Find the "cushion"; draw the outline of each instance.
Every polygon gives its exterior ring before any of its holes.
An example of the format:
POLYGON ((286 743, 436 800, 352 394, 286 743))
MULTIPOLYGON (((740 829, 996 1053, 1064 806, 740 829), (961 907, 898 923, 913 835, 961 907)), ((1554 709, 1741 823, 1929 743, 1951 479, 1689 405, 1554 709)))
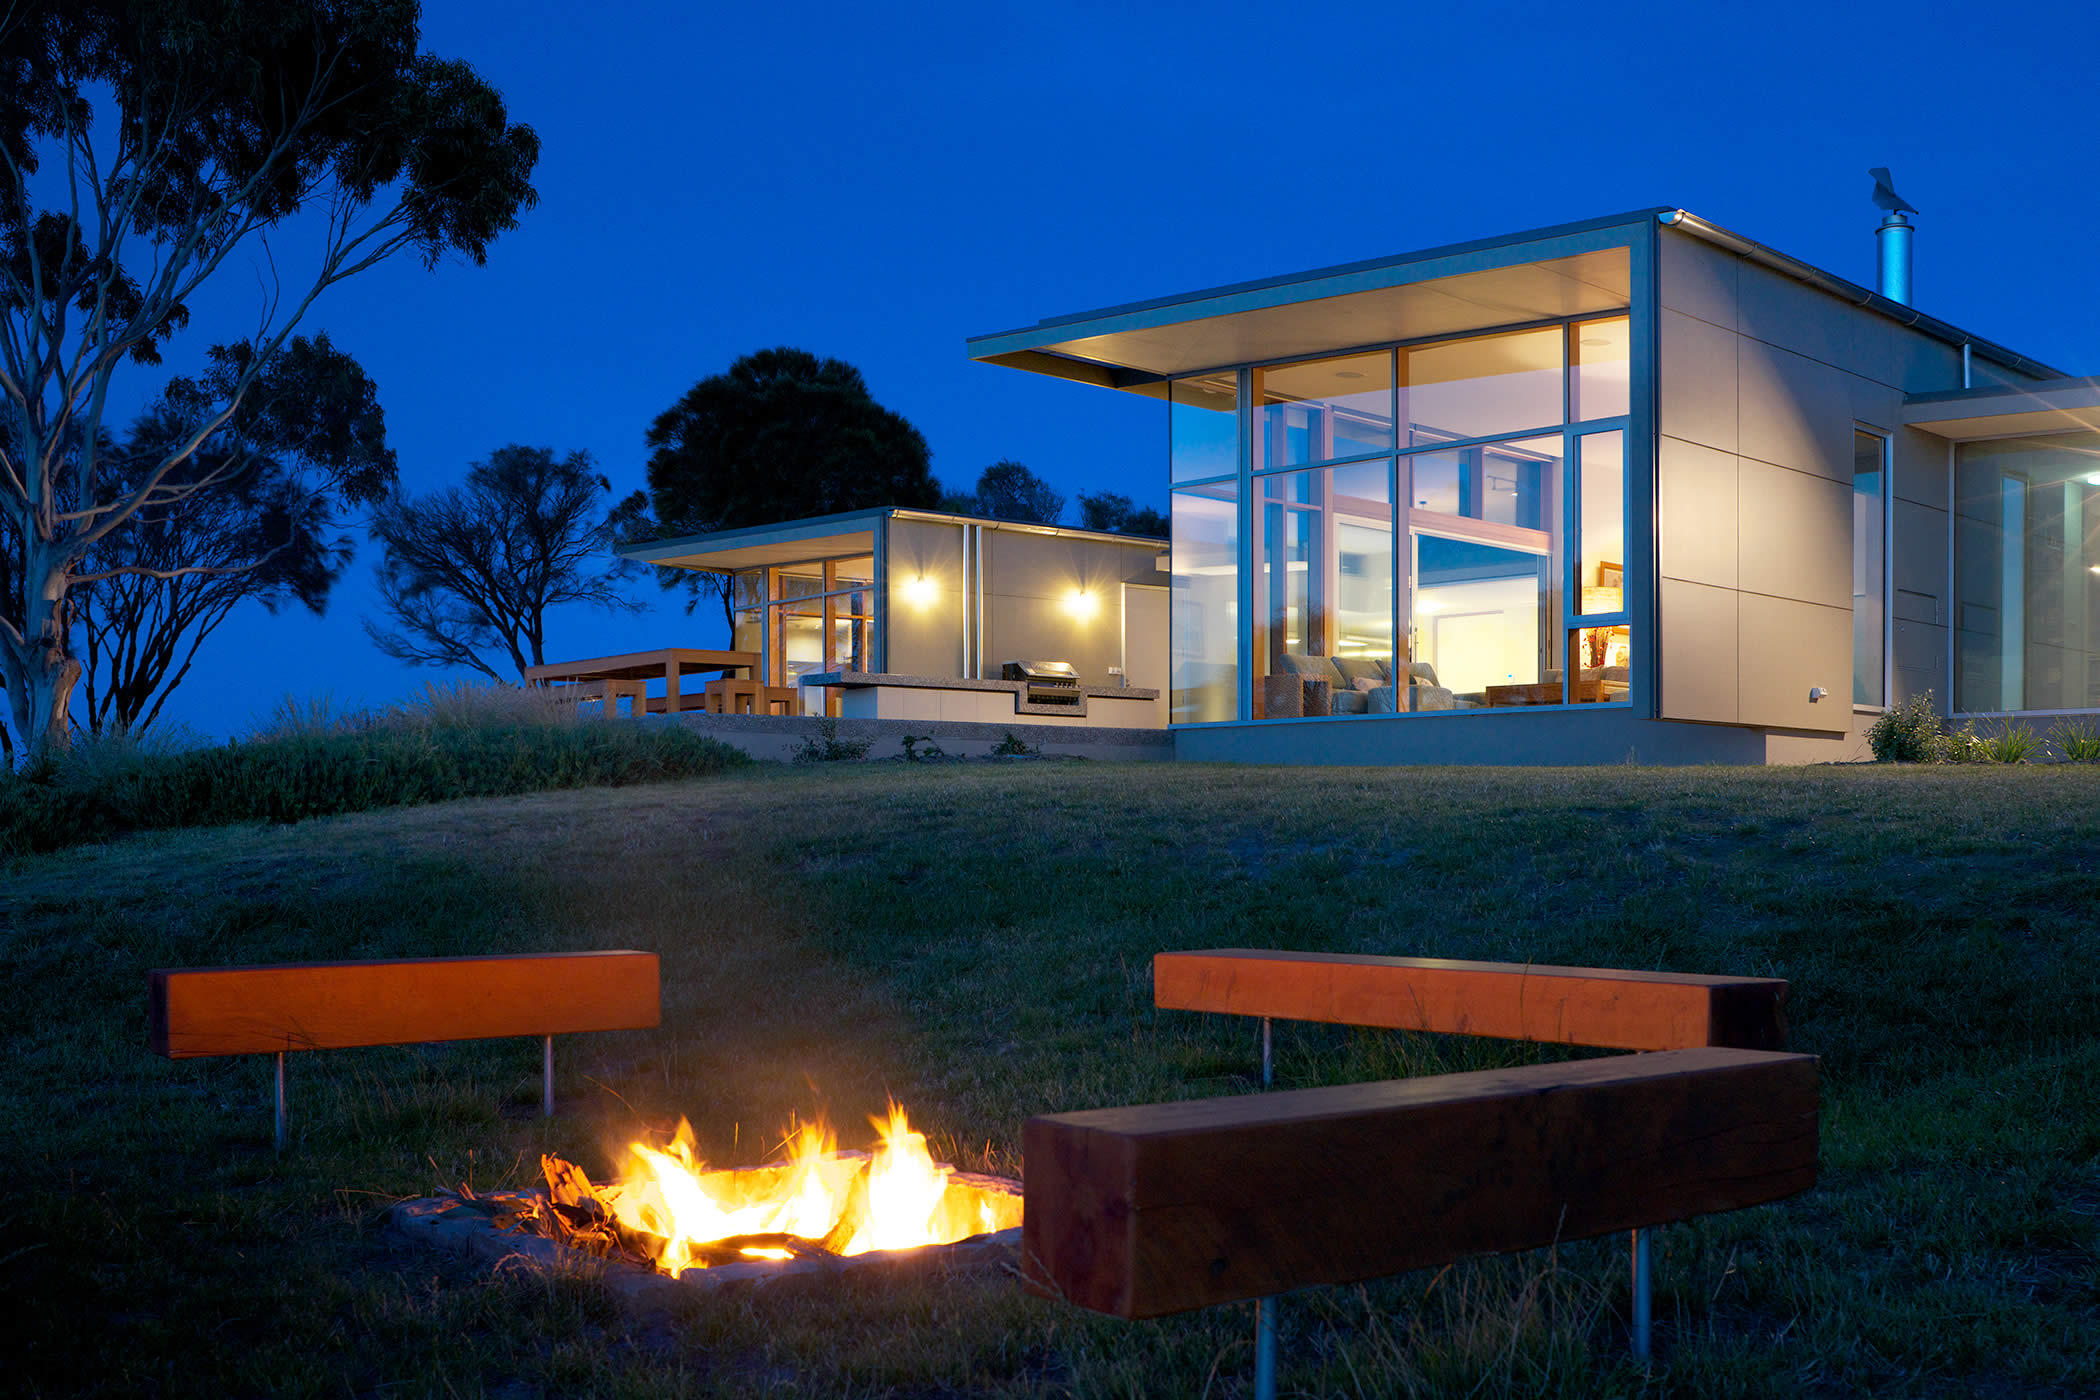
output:
POLYGON ((1361 693, 1365 693, 1382 688, 1381 683, 1378 679, 1370 677, 1359 677, 1353 683, 1354 690, 1361 693))
POLYGON ((1342 676, 1344 687, 1362 689, 1362 682, 1367 680, 1377 683, 1384 683, 1388 678, 1379 659, 1364 657, 1336 657, 1330 659, 1334 668, 1342 676))
POLYGON ((1286 654, 1279 658, 1282 670, 1295 674, 1306 680, 1318 679, 1326 681, 1336 689, 1349 689, 1348 684, 1336 670, 1331 659, 1325 656, 1286 654))
POLYGON ((1396 712, 1396 691, 1393 686, 1387 685, 1366 691, 1367 705, 1367 714, 1388 714, 1396 712))
POLYGON ((1408 673, 1410 677, 1410 683, 1434 687, 1439 684, 1436 672, 1432 664, 1425 662, 1411 662, 1408 666, 1408 673))
POLYGON ((1368 692, 1362 691, 1333 692, 1330 699, 1331 713, 1337 715, 1357 715, 1367 713, 1368 692))

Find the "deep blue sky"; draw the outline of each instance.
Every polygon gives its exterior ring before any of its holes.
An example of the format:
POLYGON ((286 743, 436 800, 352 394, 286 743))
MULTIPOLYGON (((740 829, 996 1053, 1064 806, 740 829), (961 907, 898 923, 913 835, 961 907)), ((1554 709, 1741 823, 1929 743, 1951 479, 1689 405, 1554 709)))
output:
MULTIPOLYGON (((2078 374, 2100 369, 2100 266, 2095 265, 2099 105, 2087 70, 2100 30, 2091 5, 1610 6, 1601 4, 773 6, 426 0, 425 47, 473 63, 541 135, 540 204, 480 267, 392 265, 334 291, 309 315, 377 379, 405 484, 417 492, 459 480, 468 462, 507 442, 590 450, 621 492, 641 484, 645 425, 692 383, 753 348, 790 343, 860 365, 878 399, 920 425, 942 478, 961 485, 998 457, 1020 458, 1064 490, 1109 488, 1163 504, 1163 411, 1153 402, 968 362, 963 338, 1108 304, 1661 204, 1675 204, 1858 282, 1873 281, 1869 165, 1889 164, 1919 216, 1915 303, 1928 312, 2078 374)), ((380 657, 358 629, 371 602, 369 545, 325 617, 236 615, 211 642, 169 713, 204 733, 240 733, 285 692, 376 704, 425 679, 380 657)), ((720 645, 719 615, 687 619, 670 603, 640 618, 564 617, 550 653, 571 657, 659 644, 720 645)), ((203 311, 193 339, 228 338, 255 285, 234 269, 235 295, 203 311)))

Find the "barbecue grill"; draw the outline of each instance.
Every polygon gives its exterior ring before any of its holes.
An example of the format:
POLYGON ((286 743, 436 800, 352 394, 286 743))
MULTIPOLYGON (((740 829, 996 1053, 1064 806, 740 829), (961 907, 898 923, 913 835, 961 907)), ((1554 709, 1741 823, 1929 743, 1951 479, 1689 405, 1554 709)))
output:
POLYGON ((1024 700, 1031 704, 1062 704, 1078 706, 1082 701, 1079 674, 1071 663, 1063 661, 1014 660, 1003 663, 1002 676, 1004 680, 1024 682, 1024 700))

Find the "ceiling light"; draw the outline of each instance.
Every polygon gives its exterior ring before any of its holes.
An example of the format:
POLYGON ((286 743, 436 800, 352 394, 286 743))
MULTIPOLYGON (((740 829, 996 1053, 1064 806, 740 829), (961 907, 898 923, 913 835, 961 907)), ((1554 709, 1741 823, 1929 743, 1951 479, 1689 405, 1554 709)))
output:
POLYGON ((1337 371, 1335 377, 1339 379, 1348 380, 1360 380, 1365 377, 1361 372, 1351 371, 1337 371))
POLYGON ((2088 474, 2084 479, 2087 485, 2100 486, 2100 473, 2088 474))
POLYGON ((1593 347, 1604 347, 1613 343, 1608 338, 1600 337, 1584 337, 1579 342, 1582 346, 1593 347))

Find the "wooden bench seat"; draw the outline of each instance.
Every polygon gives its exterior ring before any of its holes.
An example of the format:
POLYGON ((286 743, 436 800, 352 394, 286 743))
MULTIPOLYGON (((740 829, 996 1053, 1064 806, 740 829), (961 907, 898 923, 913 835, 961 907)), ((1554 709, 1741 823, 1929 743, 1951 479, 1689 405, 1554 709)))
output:
POLYGON ((1516 1251, 1768 1202, 1805 1190, 1816 1180, 1818 1077, 1814 1056, 1709 1048, 1332 1087, 1088 1111, 1031 1118, 1024 1131, 1024 1263, 1033 1286, 1088 1308, 1132 1320, 1271 1295, 1305 1286, 1357 1282, 1479 1254, 1516 1251))
POLYGON ((1161 953, 1154 958, 1155 1005, 1164 1008, 1633 1050, 1664 1050, 1708 1045, 1777 1050, 1785 1044, 1784 980, 1574 967, 1245 949, 1161 953))
POLYGON ((292 1051, 530 1036, 543 1039, 543 1111, 552 1114, 552 1037, 556 1034, 650 1028, 660 1023, 660 978, 657 954, 626 950, 595 952, 313 963, 155 970, 148 973, 148 1040, 153 1052, 171 1059, 273 1053, 277 1058, 277 1138, 281 1149, 287 1128, 283 1056, 292 1051))

